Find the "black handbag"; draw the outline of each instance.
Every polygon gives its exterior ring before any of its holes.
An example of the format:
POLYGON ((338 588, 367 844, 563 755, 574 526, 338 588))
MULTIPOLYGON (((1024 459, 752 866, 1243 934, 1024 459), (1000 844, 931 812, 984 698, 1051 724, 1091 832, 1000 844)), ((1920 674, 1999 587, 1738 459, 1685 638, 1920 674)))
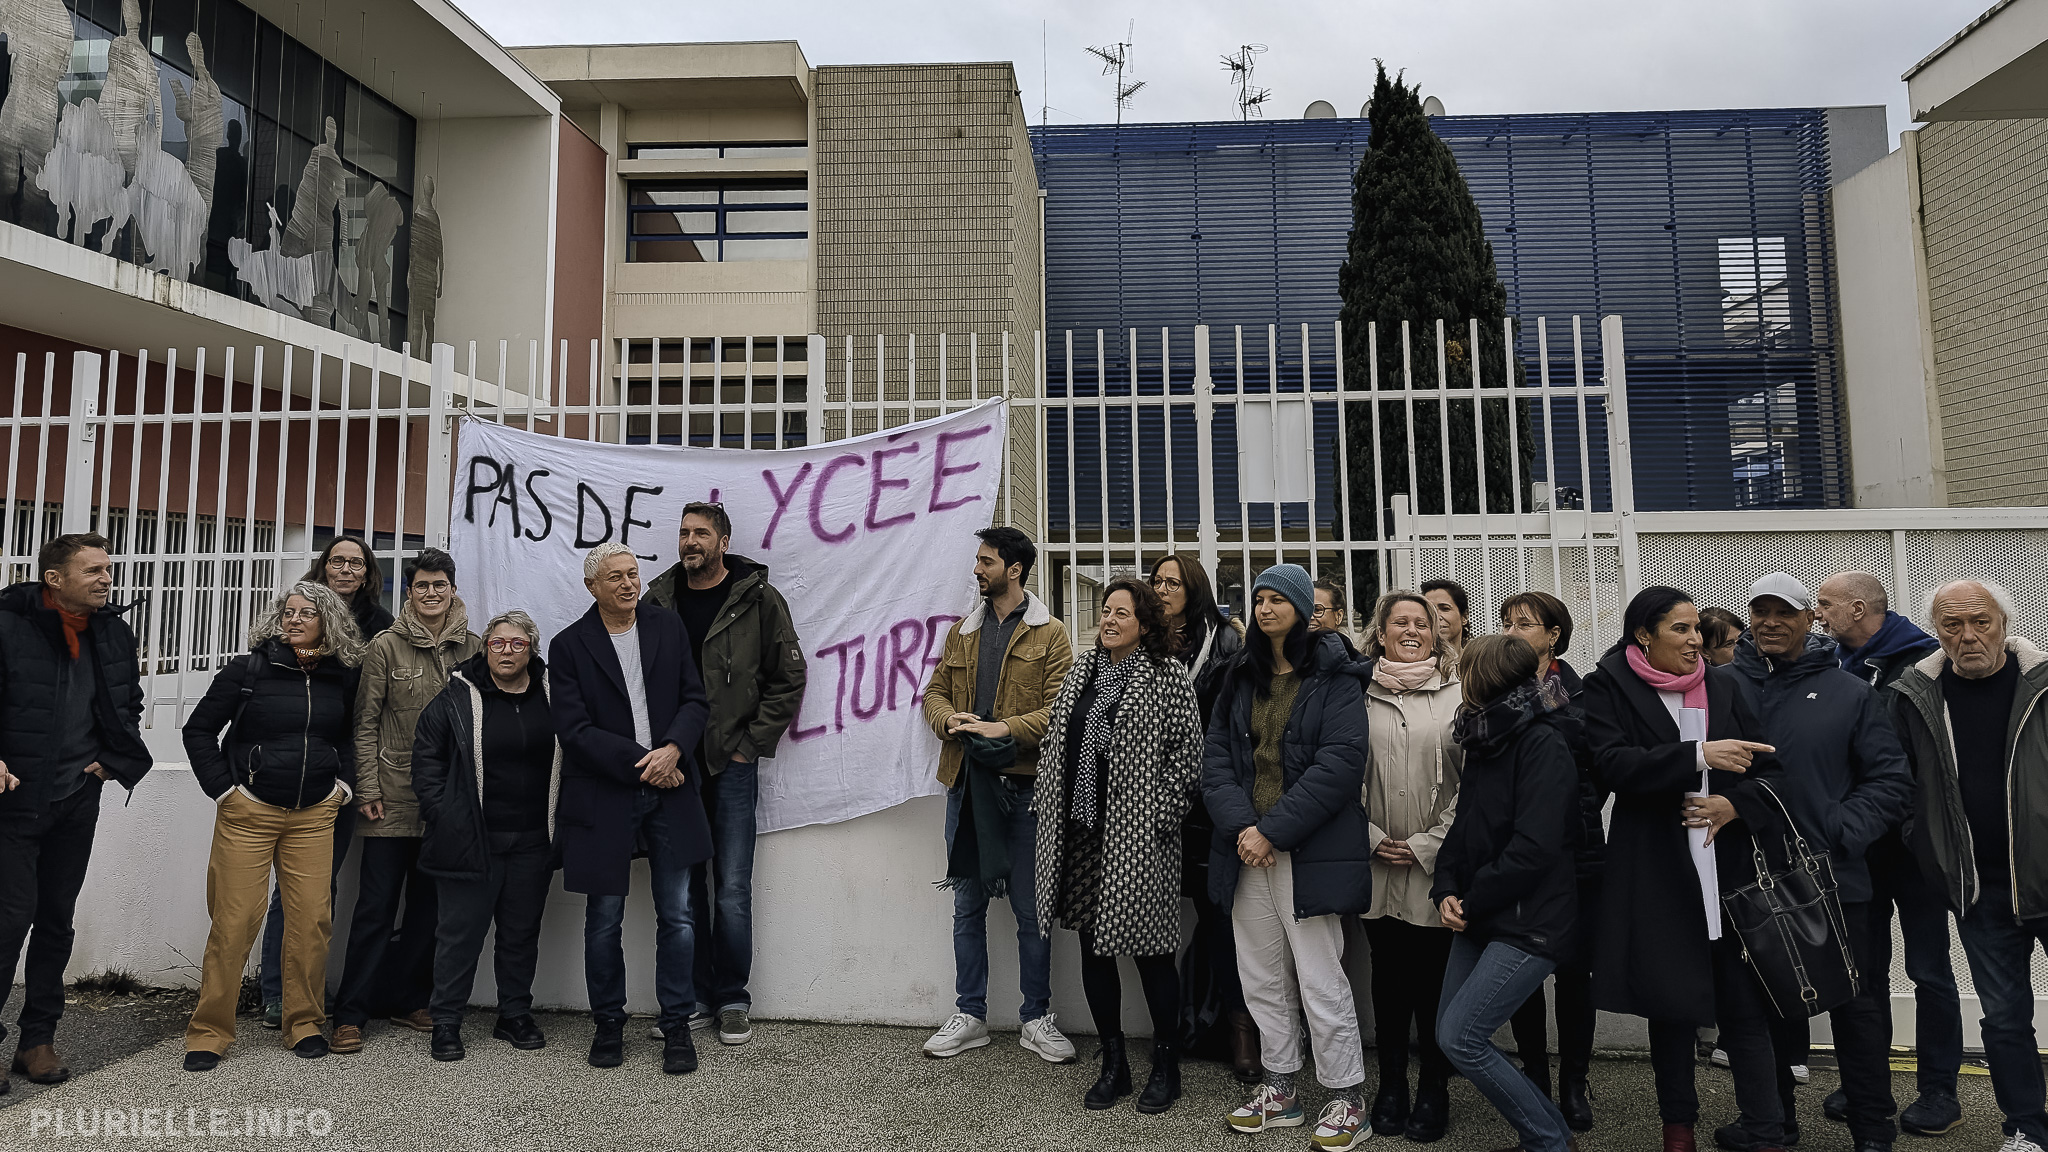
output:
POLYGON ((1785 818, 1788 868, 1771 870, 1756 836, 1751 836, 1757 881, 1722 895, 1721 904, 1742 945, 1743 956, 1764 988, 1779 1016, 1789 1020, 1807 1019, 1840 1006, 1857 995, 1862 978, 1848 943, 1849 935, 1828 853, 1811 851, 1787 808, 1768 784, 1757 782, 1785 818))

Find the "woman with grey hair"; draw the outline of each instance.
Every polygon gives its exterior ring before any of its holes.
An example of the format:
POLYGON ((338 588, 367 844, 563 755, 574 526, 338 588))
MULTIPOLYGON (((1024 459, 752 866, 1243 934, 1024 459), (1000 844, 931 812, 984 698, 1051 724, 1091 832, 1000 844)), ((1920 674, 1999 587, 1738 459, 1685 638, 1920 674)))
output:
POLYGON ((418 867, 437 880, 439 912, 431 1012, 434 1021, 431 1054, 438 1061, 461 1060, 466 1054, 460 1031, 487 932, 496 925, 495 964, 499 1016, 492 1034, 518 1050, 542 1049, 546 1040, 530 1012, 540 930, 552 873, 552 840, 563 756, 548 702, 545 662, 539 657, 539 631, 528 613, 512 609, 489 621, 482 651, 453 668, 445 688, 421 713, 412 750, 412 778, 425 830, 418 867))
POLYGON ((331 872, 335 815, 353 797, 353 726, 357 671, 364 645, 347 604, 323 583, 299 582, 286 589, 250 628, 251 652, 226 662, 183 727, 184 742, 196 779, 218 806, 207 879, 211 926, 203 962, 201 992, 187 1032, 184 1066, 188 1071, 211 1071, 233 1040, 242 972, 264 918, 273 861, 279 878, 284 916, 282 964, 282 1022, 285 1044, 305 1059, 325 1056, 325 976, 331 929, 331 872))

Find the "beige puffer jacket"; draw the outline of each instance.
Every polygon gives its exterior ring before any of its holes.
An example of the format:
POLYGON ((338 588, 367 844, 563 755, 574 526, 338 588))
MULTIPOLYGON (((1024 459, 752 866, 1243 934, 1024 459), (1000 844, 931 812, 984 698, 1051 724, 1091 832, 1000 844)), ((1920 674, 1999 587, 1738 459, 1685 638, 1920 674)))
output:
POLYGON ((377 800, 385 806, 381 821, 356 820, 357 833, 369 837, 418 837, 424 834, 411 779, 412 744, 420 712, 443 690, 454 667, 482 649, 480 638, 468 629, 466 607, 456 596, 438 638, 416 617, 409 598, 391 627, 370 641, 360 667, 355 736, 357 776, 356 804, 377 800))
POLYGON ((1454 818, 1463 754, 1451 735, 1452 724, 1464 696, 1454 671, 1448 680, 1440 673, 1421 688, 1399 694, 1368 678, 1366 686, 1370 755, 1363 792, 1374 847, 1386 839, 1405 840, 1419 863, 1413 866, 1394 866, 1375 858, 1372 864, 1372 904, 1366 918, 1390 916, 1415 925, 1441 928, 1441 917, 1429 897, 1437 852, 1454 818))

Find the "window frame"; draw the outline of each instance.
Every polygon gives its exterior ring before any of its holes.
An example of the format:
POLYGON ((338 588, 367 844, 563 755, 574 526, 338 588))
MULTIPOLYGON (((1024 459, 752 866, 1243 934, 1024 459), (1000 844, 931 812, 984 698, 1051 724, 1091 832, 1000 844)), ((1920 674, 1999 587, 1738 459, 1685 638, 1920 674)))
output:
POLYGON ((807 176, 784 177, 682 178, 655 180, 635 180, 628 182, 626 212, 626 260, 630 263, 746 263, 762 258, 729 258, 726 249, 728 241, 799 240, 806 244, 802 260, 810 260, 810 190, 807 176), (710 233, 644 232, 638 228, 638 220, 680 212, 708 212, 713 213, 713 229, 710 233), (634 258, 639 243, 692 241, 707 258, 701 261, 647 261, 634 258), (759 212, 788 213, 793 221, 801 221, 802 228, 770 231, 731 231, 727 225, 728 214, 759 212), (636 195, 661 192, 716 192, 716 201, 709 205, 664 205, 635 203, 636 195), (727 193, 734 192, 790 191, 796 198, 776 201, 728 203, 727 193))

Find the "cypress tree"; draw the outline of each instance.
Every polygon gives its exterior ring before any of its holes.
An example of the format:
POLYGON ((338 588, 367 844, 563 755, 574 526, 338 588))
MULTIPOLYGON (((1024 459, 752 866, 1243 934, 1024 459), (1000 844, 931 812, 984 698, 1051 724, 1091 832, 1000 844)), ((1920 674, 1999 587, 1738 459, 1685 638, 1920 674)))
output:
MULTIPOLYGON (((1347 384, 1352 389, 1368 388, 1374 366, 1381 391, 1403 387, 1402 321, 1409 322, 1409 373, 1417 390, 1439 388, 1436 321, 1444 320, 1443 380, 1452 388, 1471 388, 1476 356, 1483 388, 1505 388, 1503 330, 1505 294, 1476 204, 1448 146, 1437 137, 1423 111, 1418 90, 1378 67, 1370 111, 1370 145, 1354 176, 1354 221, 1339 278, 1347 384), (1377 327, 1377 364, 1370 352, 1368 326, 1377 327), (1471 347, 1471 319, 1480 321, 1477 348, 1471 347)), ((1379 476, 1373 475, 1371 411, 1361 402, 1347 412, 1353 525, 1376 525, 1372 539, 1385 535, 1392 495, 1409 492, 1409 454, 1413 451, 1416 492, 1409 493, 1412 512, 1444 513, 1443 400, 1416 396, 1412 431, 1402 400, 1379 400, 1379 476)), ((1458 513, 1479 512, 1481 488, 1471 400, 1448 402, 1451 510, 1458 513)), ((1513 512, 1506 400, 1484 402, 1486 512, 1513 512)), ((1518 421, 1523 459, 1528 461, 1529 427, 1526 419, 1518 421)))

